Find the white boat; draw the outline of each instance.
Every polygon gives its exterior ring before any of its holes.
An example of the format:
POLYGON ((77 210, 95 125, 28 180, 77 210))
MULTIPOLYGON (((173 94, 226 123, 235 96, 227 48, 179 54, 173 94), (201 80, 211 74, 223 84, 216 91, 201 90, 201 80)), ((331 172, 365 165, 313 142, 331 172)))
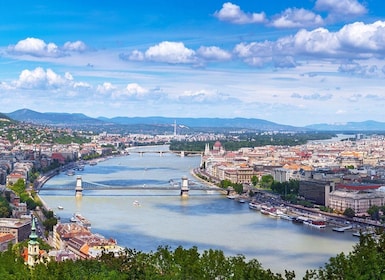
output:
POLYGON ((249 202, 249 204, 248 204, 250 209, 259 211, 260 209, 261 211, 261 204, 259 204, 255 202, 249 202))
POLYGON ((270 207, 268 210, 269 217, 270 216, 275 218, 279 218, 280 216, 278 213, 276 208, 274 207, 270 207))
POLYGON ((280 218, 285 219, 283 220, 293 221, 293 217, 284 213, 280 213, 278 214, 280 218))
POLYGON ((139 201, 137 200, 136 199, 133 203, 133 206, 141 206, 139 201))
POLYGON ((340 227, 334 227, 332 230, 334 231, 343 233, 345 230, 349 230, 353 228, 353 226, 349 225, 350 226, 340 227))
POLYGON ((372 230, 366 230, 364 231, 359 231, 352 233, 353 236, 360 237, 362 234, 362 236, 367 235, 373 235, 375 232, 372 230))
POLYGON ((261 205, 261 207, 260 212, 265 215, 269 215, 269 211, 267 210, 269 210, 269 206, 265 205, 261 205))
POLYGON ((58 207, 57 205, 58 210, 63 210, 64 208, 64 207, 59 205, 58 207))

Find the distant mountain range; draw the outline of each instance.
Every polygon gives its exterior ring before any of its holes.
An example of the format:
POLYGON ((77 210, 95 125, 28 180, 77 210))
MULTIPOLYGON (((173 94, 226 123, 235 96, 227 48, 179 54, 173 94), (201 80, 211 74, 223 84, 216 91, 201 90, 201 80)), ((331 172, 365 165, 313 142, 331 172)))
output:
POLYGON ((342 124, 315 124, 303 127, 298 127, 279 124, 261 119, 247 118, 180 118, 158 117, 123 117, 105 118, 107 117, 92 118, 80 113, 42 113, 27 109, 22 109, 9 113, 3 113, 3 115, 17 121, 32 123, 42 125, 46 125, 75 128, 90 128, 110 131, 127 130, 139 132, 150 131, 154 131, 163 132, 173 130, 175 122, 179 130, 221 130, 240 130, 271 131, 329 131, 342 132, 350 131, 354 132, 365 131, 385 131, 385 123, 373 121, 355 122, 350 122, 342 124))

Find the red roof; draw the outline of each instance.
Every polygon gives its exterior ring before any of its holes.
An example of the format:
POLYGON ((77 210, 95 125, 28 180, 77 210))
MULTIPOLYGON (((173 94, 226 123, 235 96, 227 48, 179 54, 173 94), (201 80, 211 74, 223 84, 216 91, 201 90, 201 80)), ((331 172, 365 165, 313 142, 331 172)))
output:
POLYGON ((336 185, 336 189, 341 189, 356 190, 358 191, 362 190, 377 189, 381 187, 381 185, 375 184, 367 184, 353 183, 351 184, 340 184, 336 185))

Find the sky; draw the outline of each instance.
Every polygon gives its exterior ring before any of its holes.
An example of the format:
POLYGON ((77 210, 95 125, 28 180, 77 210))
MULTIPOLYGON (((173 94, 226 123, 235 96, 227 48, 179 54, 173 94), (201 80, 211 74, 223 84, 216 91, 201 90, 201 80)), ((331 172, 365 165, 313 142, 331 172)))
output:
POLYGON ((322 123, 340 123, 373 120, 385 123, 385 2, 381 0, 273 0, 269 1, 253 0, 227 1, 209 0, 141 0, 121 1, 81 0, 0 1, 0 112, 7 113, 26 108, 40 112, 82 113, 90 117, 136 117, 159 116, 167 117, 256 118, 289 125, 300 126, 322 123))

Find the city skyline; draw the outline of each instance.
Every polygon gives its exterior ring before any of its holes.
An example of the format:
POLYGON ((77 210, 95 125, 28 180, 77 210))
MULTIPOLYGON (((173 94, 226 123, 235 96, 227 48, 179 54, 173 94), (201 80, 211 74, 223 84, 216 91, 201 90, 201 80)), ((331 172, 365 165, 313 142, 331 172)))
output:
POLYGON ((24 108, 42 112, 82 113, 92 117, 146 117, 150 116, 183 117, 257 118, 288 125, 301 126, 318 123, 339 123, 370 120, 384 121, 382 110, 385 100, 383 89, 385 82, 385 4, 378 0, 361 1, 351 0, 279 1, 277 3, 262 3, 258 1, 175 1, 160 1, 152 0, 121 2, 87 1, 79 5, 73 1, 23 1, 0 3, 0 94, 3 106, 0 112, 7 113, 24 108))

